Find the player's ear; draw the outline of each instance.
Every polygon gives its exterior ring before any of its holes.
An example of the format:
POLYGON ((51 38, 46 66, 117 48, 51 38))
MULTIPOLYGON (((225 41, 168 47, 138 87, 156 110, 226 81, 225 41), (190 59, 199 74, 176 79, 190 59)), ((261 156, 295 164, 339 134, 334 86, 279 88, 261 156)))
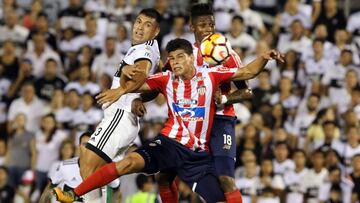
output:
POLYGON ((160 31, 160 27, 159 23, 156 27, 155 32, 155 37, 157 37, 159 35, 160 31))

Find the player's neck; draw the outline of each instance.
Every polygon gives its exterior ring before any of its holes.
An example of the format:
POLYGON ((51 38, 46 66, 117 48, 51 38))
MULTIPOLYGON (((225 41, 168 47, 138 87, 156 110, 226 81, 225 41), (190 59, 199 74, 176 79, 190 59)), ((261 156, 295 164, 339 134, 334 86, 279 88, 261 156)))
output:
POLYGON ((193 78, 195 74, 196 71, 194 66, 192 66, 191 69, 191 71, 188 71, 179 77, 183 80, 189 80, 193 78))

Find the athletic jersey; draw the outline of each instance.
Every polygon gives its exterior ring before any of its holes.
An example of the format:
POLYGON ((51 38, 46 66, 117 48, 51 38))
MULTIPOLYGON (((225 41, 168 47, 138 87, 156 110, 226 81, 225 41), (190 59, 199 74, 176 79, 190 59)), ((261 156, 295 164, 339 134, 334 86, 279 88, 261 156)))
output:
POLYGON ((286 203, 303 203, 304 201, 304 195, 306 191, 305 185, 303 179, 304 181, 305 176, 308 172, 308 168, 304 168, 302 171, 298 172, 294 170, 292 170, 285 172, 284 177, 284 181, 287 194, 286 197, 286 203))
MULTIPOLYGON (((235 69, 239 68, 243 66, 240 58, 233 49, 230 57, 222 66, 229 68, 233 68, 235 69)), ((229 105, 218 105, 216 109, 216 115, 235 116, 235 112, 232 104, 227 104, 229 105)), ((194 66, 202 66, 205 62, 203 61, 201 53, 199 48, 195 43, 193 46, 193 54, 195 58, 194 66)), ((227 95, 230 93, 231 89, 231 83, 229 82, 225 82, 220 85, 220 90, 221 88, 222 95, 227 95)))
POLYGON ((168 119, 160 133, 170 138, 176 139, 180 143, 193 150, 208 151, 208 141, 210 137, 210 131, 212 124, 215 108, 215 104, 213 98, 213 94, 219 84, 224 81, 229 79, 235 73, 236 69, 231 69, 219 66, 209 69, 206 64, 201 67, 195 67, 196 73, 194 77, 190 80, 182 80, 181 78, 177 77, 170 71, 157 74, 148 78, 146 82, 151 90, 157 90, 164 94, 166 98, 168 106, 168 119))
MULTIPOLYGON (((48 174, 51 184, 55 185, 65 191, 69 191, 77 187, 83 180, 80 174, 79 159, 80 158, 76 157, 71 159, 66 160, 55 163, 54 167, 50 170, 48 174)), ((102 193, 101 189, 97 189, 90 192, 83 196, 84 200, 83 202, 102 203, 102 193)), ((111 187, 118 188, 120 183, 118 178, 117 179, 110 183, 111 187)))
MULTIPOLYGON (((158 67, 159 62, 160 58, 160 54, 158 44, 156 40, 151 40, 141 44, 135 45, 130 48, 120 64, 118 71, 115 74, 113 78, 111 89, 119 88, 120 84, 120 77, 122 68, 126 65, 132 65, 136 62, 143 59, 151 61, 151 67, 148 75, 155 73, 158 67)), ((129 93, 124 95, 123 95, 115 102, 111 105, 129 112, 131 112, 131 105, 133 100, 138 97, 139 94, 135 93, 129 93)))

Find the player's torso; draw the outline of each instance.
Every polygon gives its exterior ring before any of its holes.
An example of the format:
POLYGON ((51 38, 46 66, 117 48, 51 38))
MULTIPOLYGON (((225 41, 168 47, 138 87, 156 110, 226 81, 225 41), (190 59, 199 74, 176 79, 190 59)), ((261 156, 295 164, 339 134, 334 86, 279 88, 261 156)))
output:
MULTIPOLYGON (((155 40, 150 40, 144 43, 132 46, 128 51, 124 58, 121 62, 118 70, 115 74, 113 78, 111 89, 119 88, 120 84, 121 69, 126 65, 133 65, 137 60, 145 59, 151 61, 151 67, 149 73, 149 75, 156 73, 158 66, 160 58, 160 54, 157 41, 155 40)), ((139 95, 136 93, 129 93, 124 95, 118 100, 112 104, 112 106, 131 112, 131 102, 139 95)))
POLYGON ((193 79, 184 81, 170 74, 170 78, 166 87, 166 94, 170 115, 169 122, 166 123, 161 133, 170 137, 176 139, 185 145, 192 143, 194 148, 207 149, 210 128, 212 123, 215 107, 213 100, 213 95, 214 87, 212 77, 205 68, 198 68, 195 76, 193 79))
MULTIPOLYGON (((232 104, 228 104, 230 105, 217 105, 216 110, 216 115, 235 116, 235 112, 232 104)), ((199 48, 195 45, 193 45, 193 54, 195 58, 195 59, 194 63, 195 67, 203 65, 207 63, 203 61, 201 53, 199 48)), ((232 54, 230 59, 224 64, 222 65, 225 67, 232 68, 241 66, 240 61, 240 59, 236 59, 234 54, 232 54)), ((221 91, 222 95, 227 95, 230 93, 231 89, 231 82, 223 82, 219 87, 221 91)), ((211 65, 207 67, 211 68, 211 65)))

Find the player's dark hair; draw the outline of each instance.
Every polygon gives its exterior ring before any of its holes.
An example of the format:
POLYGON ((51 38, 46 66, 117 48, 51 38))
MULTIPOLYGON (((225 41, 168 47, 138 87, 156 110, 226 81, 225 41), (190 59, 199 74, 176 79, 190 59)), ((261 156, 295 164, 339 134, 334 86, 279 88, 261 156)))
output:
POLYGON ((184 39, 178 38, 177 39, 171 40, 166 46, 166 51, 169 53, 173 51, 181 49, 185 51, 185 53, 189 55, 193 54, 193 50, 192 46, 190 42, 184 39))
POLYGON ((150 182, 150 177, 143 174, 139 174, 136 178, 136 184, 138 189, 142 190, 144 186, 144 184, 150 182))
POLYGON ((85 137, 89 137, 90 138, 93 132, 89 131, 85 131, 87 132, 82 133, 79 138, 79 143, 81 143, 82 138, 85 137))
POLYGON ((191 20, 193 23, 195 19, 200 16, 212 16, 214 15, 213 8, 210 4, 195 4, 191 7, 190 14, 191 20))
POLYGON ((158 24, 161 22, 161 16, 159 12, 153 8, 148 8, 141 10, 139 14, 138 15, 142 14, 148 17, 155 19, 158 24))

